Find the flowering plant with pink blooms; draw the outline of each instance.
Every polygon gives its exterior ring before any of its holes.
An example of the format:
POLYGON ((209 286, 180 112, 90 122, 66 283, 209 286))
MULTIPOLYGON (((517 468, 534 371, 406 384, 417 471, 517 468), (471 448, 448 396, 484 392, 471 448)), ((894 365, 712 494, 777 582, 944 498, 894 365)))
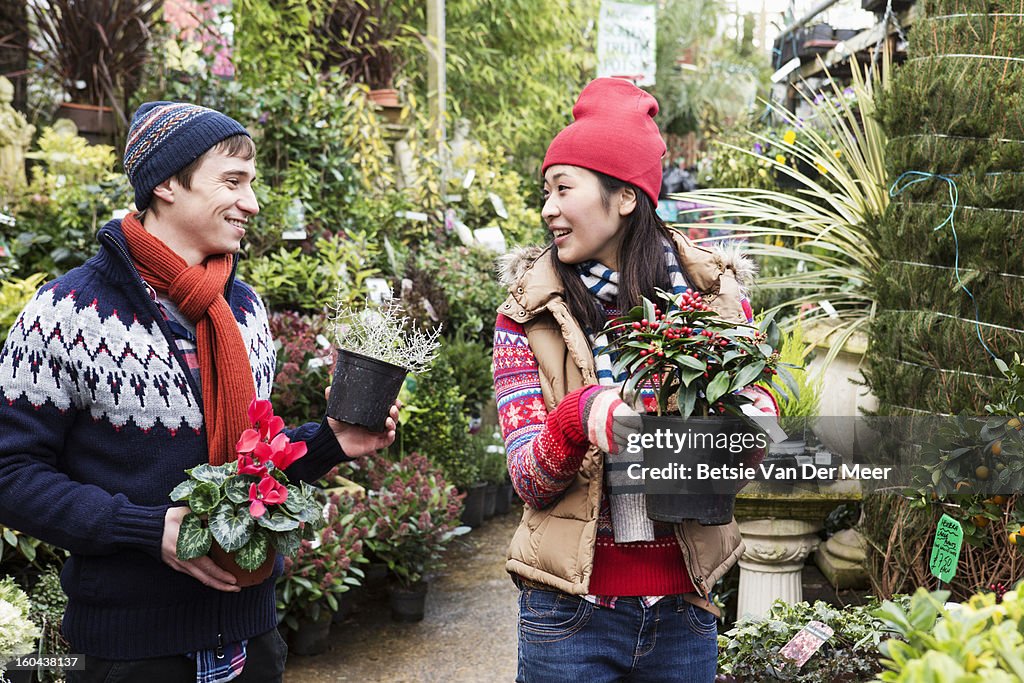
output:
POLYGON ((203 464, 186 471, 189 477, 171 492, 170 499, 188 504, 191 512, 183 518, 177 544, 177 556, 184 560, 201 557, 209 553, 214 541, 225 551, 232 554, 237 564, 244 570, 255 571, 270 557, 272 548, 284 556, 294 556, 303 541, 313 539, 317 531, 324 526, 323 505, 317 490, 305 482, 291 484, 284 470, 306 454, 305 442, 292 443, 284 431, 284 421, 274 414, 270 401, 254 399, 247 410, 253 427, 242 433, 236 445, 237 460, 221 465, 203 464))

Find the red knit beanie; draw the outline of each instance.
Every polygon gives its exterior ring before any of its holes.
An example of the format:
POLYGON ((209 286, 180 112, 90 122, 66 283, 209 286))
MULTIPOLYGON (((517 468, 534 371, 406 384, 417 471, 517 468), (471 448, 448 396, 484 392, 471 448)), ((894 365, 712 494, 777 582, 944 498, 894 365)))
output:
POLYGON ((542 173, 550 166, 560 164, 577 166, 600 172, 634 185, 650 197, 656 207, 662 179, 662 158, 666 151, 666 145, 653 118, 659 110, 656 98, 622 78, 599 78, 587 85, 581 93, 573 109, 574 122, 561 131, 550 144, 543 162, 542 173))

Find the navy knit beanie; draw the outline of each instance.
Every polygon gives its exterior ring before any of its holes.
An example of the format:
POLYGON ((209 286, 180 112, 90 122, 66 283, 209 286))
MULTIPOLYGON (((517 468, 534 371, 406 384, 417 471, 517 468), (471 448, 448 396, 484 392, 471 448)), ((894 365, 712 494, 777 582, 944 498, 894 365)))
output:
POLYGON ((135 193, 135 204, 139 211, 146 209, 151 201, 153 189, 185 167, 222 140, 237 135, 249 135, 245 128, 235 120, 215 110, 187 103, 158 101, 145 103, 139 107, 134 116, 129 130, 124 157, 124 168, 135 193))

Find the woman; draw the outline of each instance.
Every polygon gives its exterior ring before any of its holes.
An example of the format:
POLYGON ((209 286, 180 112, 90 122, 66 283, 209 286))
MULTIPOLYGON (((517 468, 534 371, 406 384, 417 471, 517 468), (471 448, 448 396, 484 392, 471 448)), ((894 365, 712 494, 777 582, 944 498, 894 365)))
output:
MULTIPOLYGON (((752 276, 753 267, 743 258, 697 248, 679 234, 669 231, 655 213, 666 147, 653 118, 658 110, 656 99, 624 80, 603 78, 585 87, 573 109, 574 121, 554 138, 544 158, 544 217, 554 242, 546 248, 519 250, 503 262, 503 278, 511 294, 499 309, 494 344, 495 389, 513 484, 526 504, 523 519, 510 547, 507 568, 520 587, 519 680, 526 683, 565 681, 714 681, 717 656, 717 611, 707 598, 713 585, 738 559, 743 550, 736 524, 704 527, 694 521, 676 525, 653 523, 645 515, 642 495, 608 495, 604 474, 606 456, 617 451, 612 419, 637 415, 618 398, 617 382, 606 356, 594 353, 607 343, 600 333, 608 319, 662 290, 679 292, 697 288, 724 319, 750 321, 750 310, 739 284, 752 276)), ((775 406, 766 392, 746 389, 758 408, 771 412, 775 406)))

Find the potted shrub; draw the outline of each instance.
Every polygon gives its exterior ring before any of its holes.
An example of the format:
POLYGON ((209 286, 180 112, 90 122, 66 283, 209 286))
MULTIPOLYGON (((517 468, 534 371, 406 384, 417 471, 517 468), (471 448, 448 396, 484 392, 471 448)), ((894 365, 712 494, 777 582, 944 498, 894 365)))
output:
POLYGON ((171 500, 185 503, 192 511, 182 519, 177 546, 177 557, 186 560, 209 555, 218 565, 232 573, 240 586, 256 585, 271 575, 276 551, 287 557, 297 553, 302 540, 313 540, 316 531, 324 526, 322 506, 315 488, 304 482, 297 485, 290 483, 284 470, 307 452, 305 442, 292 443, 282 432, 285 422, 274 414, 270 402, 253 398, 247 411, 254 428, 244 430, 236 445, 238 460, 220 465, 203 464, 186 471, 189 476, 170 493, 171 500))
POLYGON ((337 357, 327 413, 331 418, 377 431, 384 430, 390 407, 394 403, 409 372, 418 373, 427 369, 436 355, 439 344, 440 327, 427 332, 414 326, 397 300, 388 300, 381 305, 354 310, 339 303, 332 318, 337 357))
POLYGON ((771 452, 795 455, 803 454, 806 449, 806 433, 810 420, 818 416, 823 381, 820 375, 813 374, 806 366, 806 360, 814 345, 805 342, 803 326, 798 323, 791 331, 784 336, 779 352, 779 360, 793 367, 790 371, 794 381, 794 388, 782 387, 768 387, 780 409, 779 426, 787 434, 787 439, 780 443, 772 443, 771 452))
MULTIPOLYGON (((27 3, 39 48, 29 48, 42 65, 61 83, 71 100, 58 115, 73 119, 80 131, 108 136, 114 133, 116 119, 123 130, 128 127, 127 103, 140 83, 144 66, 149 55, 149 41, 163 4, 158 0, 121 0, 117 2, 83 2, 79 0, 49 0, 45 3, 27 3)), ((7 45, 11 48, 25 49, 25 45, 7 45)), ((21 3, 8 3, 15 11, 21 3)))
POLYGON ((385 468, 377 468, 375 490, 369 491, 366 504, 372 524, 366 535, 366 545, 377 558, 385 562, 394 580, 389 589, 392 618, 397 621, 413 622, 423 620, 429 575, 440 568, 443 551, 450 540, 469 529, 456 526, 462 506, 453 486, 447 483, 439 471, 424 457, 414 453, 385 468))
POLYGON ((363 538, 369 526, 365 506, 348 491, 331 494, 326 511, 328 522, 314 540, 303 540, 294 558, 285 558, 283 574, 277 579, 277 607, 279 620, 291 633, 291 651, 301 655, 318 654, 326 649, 332 616, 340 611, 344 593, 359 585, 364 573, 357 565, 369 562, 363 553, 363 538))
MULTIPOLYGON (((660 302, 664 309, 647 299, 626 314, 610 321, 606 329, 611 342, 605 352, 612 353, 617 375, 624 371, 628 375, 621 392, 627 404, 634 404, 642 386, 652 386, 657 399, 657 416, 642 415, 642 430, 645 434, 694 428, 708 434, 729 432, 741 429, 763 432, 765 427, 743 413, 743 406, 752 403, 751 398, 737 392, 755 382, 773 383, 778 374, 791 385, 792 379, 775 350, 779 339, 778 329, 771 317, 765 319, 760 327, 723 321, 704 301, 701 293, 688 289, 678 296, 659 292, 660 302), (688 422, 689 428, 680 425, 680 419, 688 422)), ((669 523, 697 518, 702 524, 724 524, 731 521, 736 489, 722 492, 687 491, 684 495, 647 493, 648 517, 669 523)), ((736 465, 738 458, 727 450, 711 448, 689 448, 689 458, 716 464, 736 465)))

